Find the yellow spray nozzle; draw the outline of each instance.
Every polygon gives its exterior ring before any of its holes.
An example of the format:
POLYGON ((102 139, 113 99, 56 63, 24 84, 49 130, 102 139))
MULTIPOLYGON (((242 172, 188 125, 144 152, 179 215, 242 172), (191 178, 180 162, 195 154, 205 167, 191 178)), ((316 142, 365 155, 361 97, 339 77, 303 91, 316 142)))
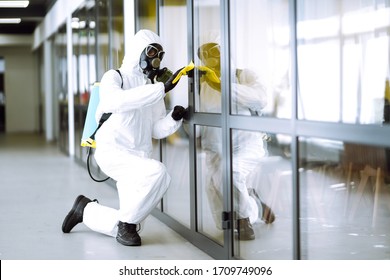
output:
POLYGON ((195 66, 193 62, 191 61, 189 64, 182 69, 172 82, 174 84, 176 83, 180 80, 181 76, 189 74, 187 73, 192 70, 195 66))
POLYGON ((81 145, 83 147, 89 147, 96 148, 96 141, 90 138, 89 138, 85 140, 82 140, 81 145))

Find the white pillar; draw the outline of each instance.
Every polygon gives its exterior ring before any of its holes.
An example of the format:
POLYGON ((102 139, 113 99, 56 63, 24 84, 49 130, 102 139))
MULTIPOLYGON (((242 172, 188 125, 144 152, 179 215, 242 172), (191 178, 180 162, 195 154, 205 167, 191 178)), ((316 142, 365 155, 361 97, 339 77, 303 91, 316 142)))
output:
POLYGON ((69 138, 69 156, 73 157, 75 153, 75 136, 74 115, 74 98, 73 87, 74 89, 73 82, 73 55, 72 32, 72 25, 71 27, 72 18, 71 14, 68 14, 66 25, 67 35, 67 67, 68 89, 68 130, 69 138))

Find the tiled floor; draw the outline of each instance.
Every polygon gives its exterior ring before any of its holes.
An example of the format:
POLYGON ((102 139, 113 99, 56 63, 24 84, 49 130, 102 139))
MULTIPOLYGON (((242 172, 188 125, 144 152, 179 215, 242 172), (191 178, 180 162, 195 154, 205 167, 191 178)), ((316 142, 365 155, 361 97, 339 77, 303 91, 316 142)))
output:
POLYGON ((0 260, 45 260, 49 259, 62 260, 104 259, 117 260, 138 259, 142 260, 153 259, 161 259, 168 260, 183 259, 207 260, 212 258, 197 248, 152 216, 147 219, 141 234, 143 245, 139 247, 128 247, 120 245, 115 239, 91 231, 82 224, 78 225, 68 234, 63 234, 61 230, 62 221, 72 205, 75 198, 78 194, 84 194, 91 198, 98 197, 101 204, 116 207, 118 202, 115 188, 106 184, 96 183, 91 180, 85 168, 79 165, 72 159, 62 154, 55 145, 46 143, 41 135, 19 134, 14 135, 0 134, 0 225, 0 260))
MULTIPOLYGON (((81 193, 91 198, 98 198, 101 204, 117 207, 118 201, 115 187, 92 181, 85 168, 60 152, 56 145, 46 143, 40 135, 10 135, 0 134, 0 260, 81 260, 88 259, 127 260, 131 259, 146 260, 211 260, 209 256, 152 216, 147 219, 141 234, 143 245, 139 247, 128 247, 120 245, 115 239, 91 231, 83 225, 78 225, 68 234, 63 234, 61 230, 62 221, 71 207, 76 196, 81 193)), ((380 189, 375 226, 373 226, 373 189, 368 187, 353 218, 349 219, 345 214, 351 207, 346 202, 345 172, 337 166, 306 166, 300 170, 301 196, 301 259, 355 259, 388 260, 390 255, 389 246, 390 184, 384 183, 380 189)), ((284 164, 287 159, 282 159, 282 163, 273 163, 279 168, 288 170, 280 173, 272 167, 270 156, 267 162, 268 169, 272 169, 277 176, 265 176, 267 169, 262 169, 263 177, 256 177, 256 181, 262 182, 268 192, 259 188, 267 202, 271 205, 277 216, 276 222, 271 225, 255 224, 256 240, 239 242, 235 247, 237 254, 244 259, 259 259, 266 260, 291 259, 293 250, 292 237, 293 232, 291 170, 284 164), (275 200, 269 200, 274 190, 279 190, 275 200)), ((359 179, 356 175, 350 191, 350 202, 356 196, 359 179)), ((182 210, 179 206, 171 209, 174 214, 182 210)), ((212 238, 218 240, 221 232, 217 232, 212 238)), ((211 233, 215 231, 213 227, 205 233, 211 233)))

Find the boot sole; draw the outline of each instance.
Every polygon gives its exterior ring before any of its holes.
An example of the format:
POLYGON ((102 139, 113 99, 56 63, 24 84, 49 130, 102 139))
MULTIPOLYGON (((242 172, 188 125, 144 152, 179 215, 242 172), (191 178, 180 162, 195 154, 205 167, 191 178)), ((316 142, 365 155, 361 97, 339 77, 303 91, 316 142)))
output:
POLYGON ((116 239, 117 241, 118 242, 123 245, 126 246, 141 246, 141 241, 137 242, 127 241, 125 241, 117 237, 116 239))
POLYGON ((242 235, 238 234, 237 239, 238 237, 238 240, 242 241, 246 241, 255 240, 255 235, 242 235))

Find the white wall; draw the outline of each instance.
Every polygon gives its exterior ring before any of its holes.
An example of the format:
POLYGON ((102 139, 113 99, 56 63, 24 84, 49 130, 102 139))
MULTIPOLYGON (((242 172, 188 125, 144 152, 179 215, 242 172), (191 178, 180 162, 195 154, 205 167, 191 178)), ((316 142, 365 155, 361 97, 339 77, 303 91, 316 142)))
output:
POLYGON ((14 47, 0 47, 0 56, 4 57, 5 63, 4 81, 6 101, 6 132, 35 132, 39 130, 39 94, 38 90, 39 86, 37 59, 36 54, 31 51, 31 46, 21 47, 12 46, 14 47))

